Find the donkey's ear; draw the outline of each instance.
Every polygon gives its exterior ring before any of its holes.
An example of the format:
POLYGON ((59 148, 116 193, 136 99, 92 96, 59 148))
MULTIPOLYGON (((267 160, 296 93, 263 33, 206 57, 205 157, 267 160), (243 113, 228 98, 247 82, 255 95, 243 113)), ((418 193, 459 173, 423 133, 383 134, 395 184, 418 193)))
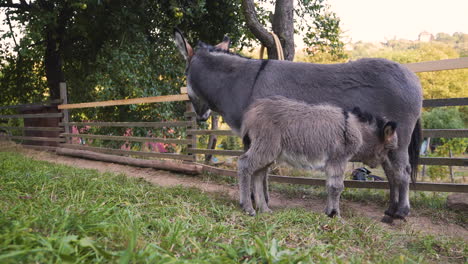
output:
POLYGON ((193 55, 193 51, 192 47, 188 44, 183 35, 181 31, 176 28, 174 30, 174 40, 179 50, 187 62, 189 62, 193 55))
POLYGON ((384 143, 386 148, 391 149, 396 149, 398 146, 398 139, 396 131, 397 125, 395 122, 391 121, 385 124, 383 128, 384 143))
POLYGON ((227 35, 225 35, 222 42, 216 45, 215 47, 222 50, 229 51, 230 43, 231 42, 230 39, 227 35))

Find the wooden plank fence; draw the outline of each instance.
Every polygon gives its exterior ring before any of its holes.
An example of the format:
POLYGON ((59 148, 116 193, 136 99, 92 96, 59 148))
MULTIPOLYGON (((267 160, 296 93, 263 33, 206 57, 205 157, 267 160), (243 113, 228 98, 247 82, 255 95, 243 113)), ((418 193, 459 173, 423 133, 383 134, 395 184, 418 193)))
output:
MULTIPOLYGON (((18 109, 31 108, 61 103, 57 108, 63 111, 59 113, 21 114, 0 115, 0 119, 23 118, 63 118, 58 127, 22 127, 0 126, 0 130, 12 131, 16 130, 25 131, 51 131, 60 132, 60 136, 56 138, 46 138, 8 135, 7 138, 15 140, 36 140, 57 142, 62 152, 82 157, 94 158, 99 157, 105 157, 106 161, 118 162, 122 160, 144 166, 159 162, 152 162, 152 158, 180 160, 197 165, 193 167, 182 167, 188 163, 171 164, 170 166, 179 166, 182 171, 200 171, 235 177, 236 171, 223 169, 196 163, 196 156, 202 154, 237 156, 242 155, 243 151, 237 150, 218 150, 197 148, 197 137, 203 135, 236 136, 231 130, 206 130, 198 129, 192 106, 186 93, 186 87, 181 87, 181 94, 140 98, 68 104, 65 84, 61 84, 61 99, 37 104, 26 104, 10 106, 0 106, 0 110, 5 109, 18 109), (69 110, 74 109, 123 105, 168 102, 176 102, 186 101, 185 121, 151 122, 73 122, 69 120, 69 110), (112 127, 139 127, 152 128, 177 127, 186 129, 186 138, 182 139, 105 135, 83 134, 72 134, 69 129, 73 126, 112 127), (133 142, 157 142, 171 144, 185 145, 187 153, 162 153, 95 147, 71 143, 71 138, 77 138, 133 142), (150 160, 130 158, 134 156, 150 158, 150 160), (117 155, 131 156, 116 159, 117 155), (88 153, 97 153, 92 157, 88 153)), ((438 61, 406 64, 413 72, 421 72, 468 68, 468 58, 460 58, 438 61)), ((417 183, 411 185, 411 189, 422 191, 457 192, 463 192, 468 193, 468 184, 430 183, 417 183)), ((270 175, 270 181, 283 183, 321 186, 325 185, 325 179, 317 179, 311 178, 270 175)), ((422 134, 426 137, 443 137, 447 138, 468 137, 468 129, 424 129, 422 134)), ((461 166, 468 166, 468 158, 449 158, 421 157, 421 164, 434 165, 461 166)), ((459 106, 468 104, 468 98, 449 98, 423 100, 423 107, 459 106)), ((375 182, 345 181, 345 186, 349 188, 359 188, 388 189, 388 182, 375 182)), ((55 150, 55 147, 47 146, 24 145, 29 147, 46 150, 55 150)))

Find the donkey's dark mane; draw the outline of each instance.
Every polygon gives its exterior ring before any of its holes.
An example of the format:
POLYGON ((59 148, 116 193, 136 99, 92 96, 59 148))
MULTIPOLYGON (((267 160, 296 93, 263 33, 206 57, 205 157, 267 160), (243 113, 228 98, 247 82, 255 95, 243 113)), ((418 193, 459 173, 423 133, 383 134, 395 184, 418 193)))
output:
POLYGON ((246 57, 237 53, 231 52, 228 50, 220 49, 200 41, 198 44, 198 48, 204 49, 211 53, 213 52, 227 54, 227 55, 231 55, 247 59, 253 59, 249 57, 246 57))

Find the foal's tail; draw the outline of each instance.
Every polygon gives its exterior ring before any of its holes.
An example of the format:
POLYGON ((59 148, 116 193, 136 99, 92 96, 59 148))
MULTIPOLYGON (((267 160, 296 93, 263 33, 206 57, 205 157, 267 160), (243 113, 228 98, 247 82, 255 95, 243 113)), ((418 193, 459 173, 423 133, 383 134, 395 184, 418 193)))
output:
POLYGON ((409 156, 409 160, 411 167, 411 179, 413 183, 416 183, 418 168, 419 160, 419 156, 422 138, 421 121, 422 120, 418 119, 412 134, 410 143, 408 149, 409 156))

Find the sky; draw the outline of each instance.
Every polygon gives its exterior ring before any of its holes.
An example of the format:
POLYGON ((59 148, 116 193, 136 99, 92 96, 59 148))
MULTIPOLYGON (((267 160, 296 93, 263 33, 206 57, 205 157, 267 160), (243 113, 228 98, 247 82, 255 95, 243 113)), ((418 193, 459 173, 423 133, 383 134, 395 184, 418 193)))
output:
MULTIPOLYGON (((442 1, 438 0, 328 0, 326 1, 330 6, 330 10, 336 13, 341 20, 342 26, 341 26, 347 41, 355 42, 359 41, 372 42, 383 42, 389 39, 401 39, 416 40, 421 32, 426 31, 433 34, 441 32, 452 34, 455 32, 461 32, 468 33, 468 0, 446 0, 442 1)), ((9 30, 5 25, 0 25, 0 31, 9 30)), ((3 11, 0 15, 0 20, 4 19, 3 11)))
POLYGON ((416 40, 420 32, 426 31, 433 34, 441 32, 452 34, 455 32, 461 32, 468 33, 468 0, 446 0, 442 1, 438 0, 327 0, 331 11, 335 12, 340 19, 342 24, 341 28, 345 31, 344 35, 351 39, 352 42, 362 41, 367 42, 383 42, 390 39, 401 39, 416 40))

